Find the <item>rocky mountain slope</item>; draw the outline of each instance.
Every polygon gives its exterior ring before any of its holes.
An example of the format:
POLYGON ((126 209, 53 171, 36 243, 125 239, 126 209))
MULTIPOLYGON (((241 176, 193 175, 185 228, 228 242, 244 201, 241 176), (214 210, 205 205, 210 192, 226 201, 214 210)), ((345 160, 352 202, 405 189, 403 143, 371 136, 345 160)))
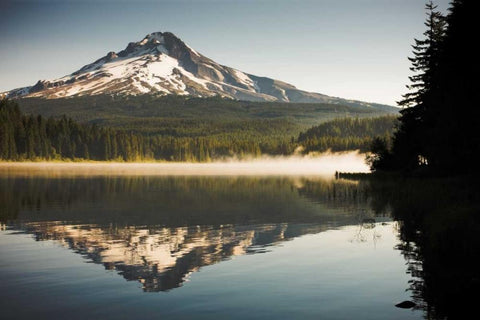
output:
POLYGON ((236 69, 221 65, 197 52, 173 34, 169 32, 158 32, 147 35, 142 41, 129 43, 125 49, 117 53, 111 51, 105 56, 71 74, 58 79, 38 81, 35 85, 5 92, 1 95, 12 98, 25 97, 58 98, 78 96, 107 94, 118 95, 135 95, 144 94, 163 95, 168 94, 198 97, 218 96, 240 100, 255 101, 267 101, 325 103, 341 104, 353 106, 357 105, 379 107, 385 107, 381 105, 332 97, 317 93, 302 91, 287 83, 269 78, 248 74, 236 69))

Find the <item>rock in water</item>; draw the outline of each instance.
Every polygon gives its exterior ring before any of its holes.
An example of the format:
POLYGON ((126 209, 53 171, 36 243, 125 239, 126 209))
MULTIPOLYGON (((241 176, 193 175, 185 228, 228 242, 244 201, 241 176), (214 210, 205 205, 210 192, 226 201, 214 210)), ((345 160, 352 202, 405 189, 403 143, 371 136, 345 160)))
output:
POLYGON ((404 301, 402 302, 395 305, 395 306, 399 308, 408 309, 415 307, 417 305, 414 302, 410 301, 404 301))

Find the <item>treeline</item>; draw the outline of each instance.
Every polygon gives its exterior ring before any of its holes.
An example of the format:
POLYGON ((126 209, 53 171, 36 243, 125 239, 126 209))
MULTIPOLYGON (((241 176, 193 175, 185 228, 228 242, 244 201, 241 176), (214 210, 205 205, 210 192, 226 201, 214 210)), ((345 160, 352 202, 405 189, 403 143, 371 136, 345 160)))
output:
POLYGON ((338 151, 353 150, 368 151, 373 141, 374 137, 381 137, 389 141, 397 121, 397 116, 383 116, 376 118, 345 118, 332 120, 311 128, 304 132, 300 133, 298 140, 299 145, 303 146, 305 152, 310 152, 315 151, 322 152, 327 150, 338 151))
POLYGON ((250 139, 249 135, 234 137, 225 134, 203 137, 192 137, 165 135, 157 135, 151 136, 144 134, 103 127, 93 124, 80 124, 64 116, 59 119, 50 118, 46 119, 41 116, 24 115, 20 110, 18 104, 9 100, 1 100, 0 105, 0 159, 17 161, 42 159, 47 160, 62 160, 71 159, 131 161, 154 160, 181 161, 208 161, 219 158, 237 156, 257 156, 262 153, 273 154, 292 154, 294 147, 294 141, 275 141, 268 139, 257 141, 250 139))
POLYGON ((78 159, 104 161, 143 161, 154 160, 202 162, 231 157, 243 158, 248 157, 257 157, 263 154, 272 155, 292 155, 300 145, 305 152, 315 151, 320 152, 328 150, 336 151, 357 150, 365 151, 375 135, 380 135, 388 137, 391 133, 396 119, 393 115, 379 118, 348 118, 333 120, 311 128, 297 137, 287 135, 295 130, 295 126, 287 119, 261 119, 215 122, 165 119, 166 123, 155 132, 134 131, 128 128, 123 129, 101 126, 97 124, 82 124, 64 116, 59 118, 45 118, 41 116, 26 115, 21 112, 17 103, 10 100, 1 100, 0 105, 0 159, 16 161, 35 160, 74 160, 78 159))
POLYGON ((399 103, 404 108, 399 119, 399 125, 390 145, 383 139, 376 139, 372 146, 373 154, 370 158, 371 168, 375 171, 427 172, 437 175, 465 174, 478 173, 478 155, 480 151, 480 137, 478 130, 480 123, 480 111, 477 100, 477 88, 475 79, 478 69, 478 54, 471 48, 472 36, 478 28, 474 1, 466 0, 453 0, 447 17, 438 11, 431 1, 426 4, 427 14, 425 39, 415 40, 411 69, 415 74, 409 78, 412 84, 407 86, 410 90, 399 103))
POLYGON ((115 159, 134 160, 143 158, 149 151, 144 148, 145 142, 142 136, 120 132, 106 128, 101 128, 95 125, 82 125, 64 116, 60 119, 46 118, 39 116, 27 116, 22 113, 16 103, 8 100, 1 100, 0 105, 0 159, 7 160, 30 160, 43 159, 47 160, 60 159, 73 159, 78 158, 100 160, 110 160, 115 159))

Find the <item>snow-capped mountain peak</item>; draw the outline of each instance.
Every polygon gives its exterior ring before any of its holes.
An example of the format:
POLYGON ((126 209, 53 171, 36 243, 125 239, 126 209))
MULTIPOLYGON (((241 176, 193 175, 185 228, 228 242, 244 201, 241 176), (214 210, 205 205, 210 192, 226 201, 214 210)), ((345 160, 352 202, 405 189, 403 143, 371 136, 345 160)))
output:
POLYGON ((168 32, 155 32, 147 35, 141 40, 137 42, 130 42, 125 49, 119 52, 109 52, 103 57, 66 76, 52 80, 42 80, 30 87, 16 89, 0 94, 9 97, 32 97, 55 98, 89 95, 109 94, 114 95, 129 95, 148 94, 161 95, 170 94, 200 97, 219 96, 242 100, 266 101, 344 103, 349 101, 320 94, 302 91, 287 83, 265 77, 261 77, 246 73, 236 69, 221 65, 197 52, 172 33, 168 32))

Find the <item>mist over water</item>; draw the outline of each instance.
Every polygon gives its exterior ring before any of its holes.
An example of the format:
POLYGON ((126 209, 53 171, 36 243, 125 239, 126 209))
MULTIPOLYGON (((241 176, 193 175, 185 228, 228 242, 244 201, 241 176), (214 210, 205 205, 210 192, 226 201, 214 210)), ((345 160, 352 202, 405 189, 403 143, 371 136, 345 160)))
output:
POLYGON ((34 162, 0 163, 0 172, 23 175, 35 173, 50 175, 202 175, 222 176, 229 175, 243 175, 247 176, 254 175, 283 175, 294 176, 298 175, 319 176, 333 175, 335 171, 348 172, 368 172, 369 169, 365 162, 365 155, 358 152, 347 152, 343 153, 325 153, 320 155, 266 156, 259 158, 245 160, 231 159, 207 163, 166 162, 162 163, 128 163, 106 162, 34 162))

